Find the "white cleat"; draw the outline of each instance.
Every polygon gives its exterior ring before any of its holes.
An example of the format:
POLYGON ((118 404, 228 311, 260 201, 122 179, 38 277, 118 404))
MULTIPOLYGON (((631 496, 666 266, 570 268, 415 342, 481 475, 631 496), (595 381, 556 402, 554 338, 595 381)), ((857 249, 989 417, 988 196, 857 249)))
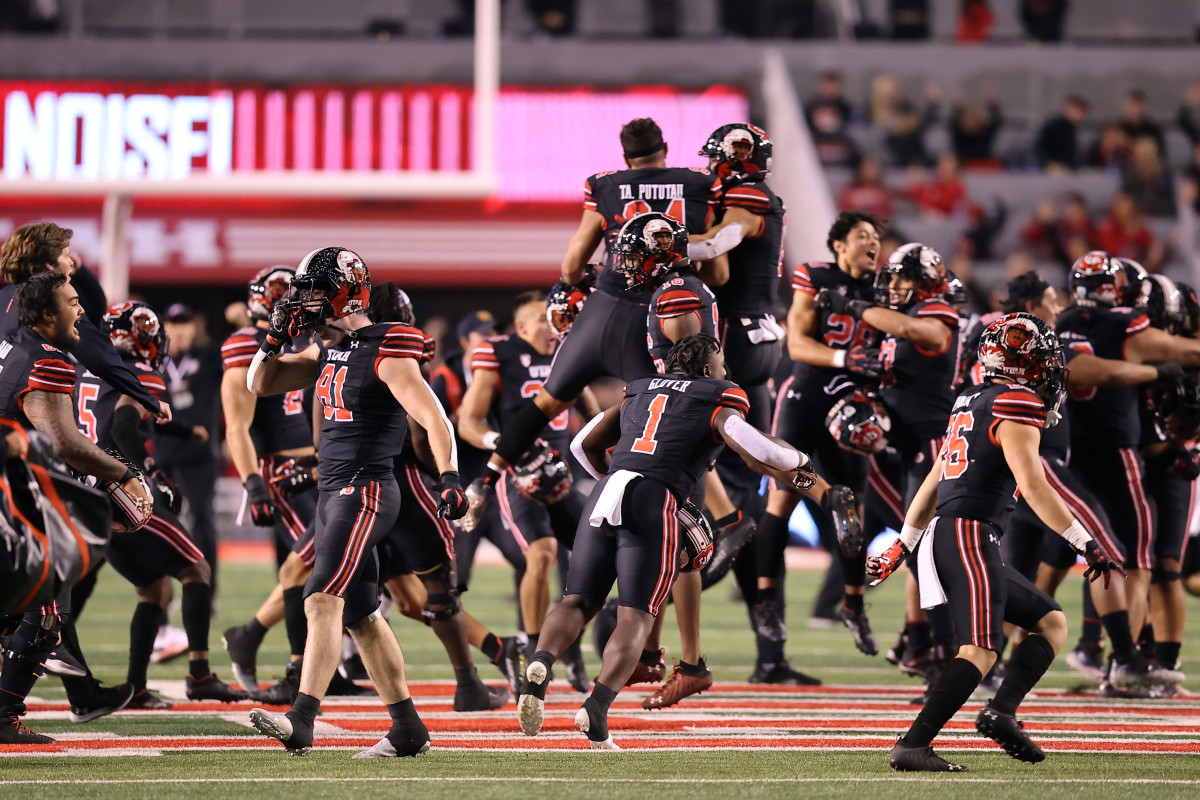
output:
POLYGON ((291 721, 283 714, 278 714, 259 708, 254 708, 250 713, 250 722, 260 734, 276 739, 285 745, 290 756, 304 756, 310 752, 311 746, 294 747, 288 744, 293 734, 293 727, 291 721))
POLYGON ((548 678, 548 671, 544 664, 534 661, 527 666, 525 677, 527 688, 526 692, 521 695, 518 707, 518 718, 522 731, 529 736, 534 736, 541 732, 544 719, 544 698, 535 696, 528 692, 528 686, 539 686, 543 695, 548 678))
MULTIPOLYGON (((400 757, 403 755, 398 753, 388 738, 385 737, 368 749, 356 753, 352 758, 356 759, 383 758, 393 758, 400 757)), ((430 748, 430 744, 427 740, 418 751, 417 755, 427 753, 430 748)))
MULTIPOLYGON (((586 708, 581 707, 575 716, 575 724, 580 731, 587 735, 591 727, 591 720, 586 708)), ((613 751, 622 750, 619 746, 615 744, 610 734, 604 741, 596 741, 588 737, 588 741, 592 750, 613 751)))

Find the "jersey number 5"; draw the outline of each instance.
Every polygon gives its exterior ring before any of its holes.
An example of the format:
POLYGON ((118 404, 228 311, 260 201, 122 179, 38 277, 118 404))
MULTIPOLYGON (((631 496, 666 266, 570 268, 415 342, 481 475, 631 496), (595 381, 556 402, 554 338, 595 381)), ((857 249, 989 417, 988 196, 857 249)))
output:
POLYGON ((316 394, 321 403, 325 420, 340 422, 353 420, 353 412, 344 407, 343 390, 348 370, 347 366, 336 367, 332 364, 326 364, 316 384, 316 394))
POLYGON ((648 409, 649 415, 641 436, 635 440, 631 448, 633 452, 645 454, 653 454, 658 446, 655 438, 668 398, 667 394, 658 394, 652 400, 648 409))
POLYGON ((943 456, 942 479, 957 479, 965 473, 969 464, 968 457, 968 443, 963 434, 972 430, 974 422, 973 413, 968 411, 955 414, 951 419, 948 428, 948 433, 943 456))
POLYGON ((100 387, 90 383, 80 383, 78 387, 78 411, 79 427, 84 435, 94 443, 98 441, 97 419, 91 405, 98 397, 100 387))
MULTIPOLYGON (((523 383, 520 392, 522 398, 531 398, 539 394, 543 387, 542 381, 531 380, 523 383)), ((569 422, 569 411, 563 411, 550 421, 549 426, 551 430, 559 431, 566 430, 569 422)))

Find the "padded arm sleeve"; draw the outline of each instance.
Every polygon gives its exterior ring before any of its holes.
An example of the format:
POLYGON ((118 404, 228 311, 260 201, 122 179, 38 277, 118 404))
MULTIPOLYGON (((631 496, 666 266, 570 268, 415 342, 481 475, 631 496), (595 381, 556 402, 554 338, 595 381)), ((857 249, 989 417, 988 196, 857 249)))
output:
POLYGON ((728 415, 723 425, 723 434, 741 447, 761 463, 769 467, 783 471, 792 471, 803 464, 802 454, 795 450, 778 444, 765 436, 739 416, 735 414, 728 415))
POLYGON ((600 422, 604 416, 603 411, 591 419, 571 441, 570 449, 576 460, 597 480, 604 478, 604 473, 598 471, 587 456, 583 447, 583 442, 589 434, 600 422))
POLYGON ((741 225, 737 224, 729 224, 717 232, 712 238, 699 242, 688 243, 688 257, 694 260, 706 260, 715 258, 728 252, 734 248, 741 242, 743 237, 741 225))

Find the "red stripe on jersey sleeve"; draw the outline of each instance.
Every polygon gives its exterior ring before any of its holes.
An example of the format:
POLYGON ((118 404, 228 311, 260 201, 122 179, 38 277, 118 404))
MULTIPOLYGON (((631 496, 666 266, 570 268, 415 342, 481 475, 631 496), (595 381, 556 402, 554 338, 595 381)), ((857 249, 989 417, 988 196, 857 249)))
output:
POLYGON ((1044 426, 1046 418, 1046 411, 1043 401, 1032 391, 1025 389, 1015 389, 1000 393, 992 402, 992 414, 996 419, 1007 420, 1032 425, 1040 429, 1044 426))
POLYGON ((757 188, 749 186, 738 186, 726 193, 724 197, 724 204, 726 208, 734 207, 743 208, 759 215, 766 213, 770 208, 770 201, 766 194, 757 188))
POLYGON ((476 346, 472 352, 470 366, 472 370, 482 369, 495 372, 499 372, 499 363, 492 344, 486 341, 476 346))
POLYGON ((436 352, 436 340, 427 334, 424 336, 422 357, 420 359, 422 363, 429 363, 435 358, 436 352))
POLYGON ((235 367, 249 367, 260 346, 254 337, 245 335, 233 335, 222 346, 221 350, 224 368, 227 369, 235 367))
POLYGON ((595 198, 590 177, 585 181, 584 194, 584 200, 583 204, 585 209, 593 210, 597 210, 597 202, 595 198))
POLYGON ((1022 413, 1013 414, 1003 413, 994 406, 992 412, 994 419, 1001 421, 1011 421, 1032 426, 1039 429, 1045 428, 1045 416, 1044 414, 1039 417, 1022 413))
POLYGON ((140 383, 152 394, 155 399, 160 399, 166 393, 166 385, 164 380, 156 375, 146 374, 139 374, 138 377, 140 383))
POLYGON ((925 317, 931 317, 937 319, 952 328, 957 328, 960 320, 959 316, 955 310, 947 304, 941 303, 931 303, 918 310, 916 315, 918 318, 925 317))
POLYGON ((809 269, 807 264, 799 264, 794 271, 792 281, 792 288, 797 291, 801 291, 815 297, 816 291, 812 283, 809 269))
POLYGON ((706 201, 707 205, 714 208, 720 204, 723 190, 723 186, 719 177, 715 177, 708 191, 708 196, 706 201))
POLYGON ((718 405, 729 408, 739 412, 744 416, 748 414, 750 410, 750 406, 748 397, 744 390, 736 386, 732 386, 724 390, 718 401, 718 405))
POLYGON ((425 334, 417 328, 405 325, 397 325, 388 330, 379 348, 378 355, 382 358, 392 357, 405 358, 412 358, 420 361, 424 353, 425 334))
POLYGON ((1126 335, 1131 335, 1139 332, 1149 326, 1148 316, 1143 314, 1138 316, 1130 321, 1126 329, 1126 335))
POLYGON ((76 379, 76 371, 73 365, 60 359, 43 359, 35 362, 30 371, 27 387, 31 390, 64 393, 70 394, 74 390, 76 379))
POLYGON ((656 300, 654 306, 654 312, 656 316, 663 319, 676 317, 701 310, 704 306, 701 298, 693 291, 686 289, 674 289, 663 292, 656 300))

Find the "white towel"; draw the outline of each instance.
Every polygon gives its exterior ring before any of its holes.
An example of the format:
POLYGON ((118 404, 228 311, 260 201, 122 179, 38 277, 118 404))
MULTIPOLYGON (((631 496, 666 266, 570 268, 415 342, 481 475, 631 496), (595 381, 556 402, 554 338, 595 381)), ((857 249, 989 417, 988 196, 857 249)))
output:
POLYGON ((919 546, 917 555, 918 567, 918 580, 920 595, 921 609, 929 609, 947 603, 947 598, 938 576, 934 559, 934 539, 935 527, 938 519, 936 516, 927 528, 919 546))
POLYGON ((622 502, 624 492, 629 482, 636 478, 644 477, 639 473, 627 470, 619 470, 606 478, 606 482, 589 517, 589 524, 593 527, 599 527, 605 522, 618 528, 622 523, 622 502))

